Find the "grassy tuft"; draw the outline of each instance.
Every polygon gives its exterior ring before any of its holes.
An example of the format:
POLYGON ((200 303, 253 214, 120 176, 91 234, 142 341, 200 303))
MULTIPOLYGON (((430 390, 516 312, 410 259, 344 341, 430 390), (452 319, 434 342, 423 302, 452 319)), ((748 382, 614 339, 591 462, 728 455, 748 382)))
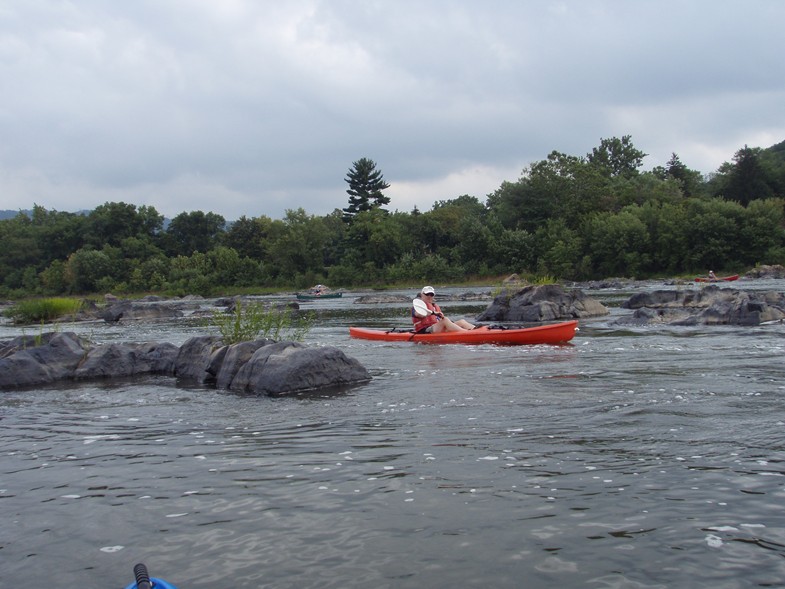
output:
POLYGON ((27 324, 53 321, 69 315, 74 315, 82 308, 82 301, 69 298, 46 298, 44 299, 33 299, 22 301, 5 311, 5 315, 13 319, 14 322, 20 324, 27 324))
POLYGON ((312 314, 299 317, 295 317, 290 309, 265 308, 264 305, 256 303, 244 305, 238 300, 233 313, 217 313, 213 315, 213 322, 217 326, 225 344, 229 345, 241 342, 262 339, 300 341, 305 337, 312 327, 314 319, 312 314))

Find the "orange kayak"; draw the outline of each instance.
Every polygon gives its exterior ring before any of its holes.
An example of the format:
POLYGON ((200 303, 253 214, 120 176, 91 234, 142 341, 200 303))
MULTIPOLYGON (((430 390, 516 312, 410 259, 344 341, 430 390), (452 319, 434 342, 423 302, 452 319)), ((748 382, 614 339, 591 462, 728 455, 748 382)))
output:
POLYGON ((558 344, 565 343, 573 339, 578 329, 578 320, 527 328, 509 329, 483 327, 473 330, 466 331, 416 334, 411 331, 386 330, 355 327, 349 327, 351 337, 360 339, 438 344, 458 343, 465 344, 528 345, 535 344, 558 344))

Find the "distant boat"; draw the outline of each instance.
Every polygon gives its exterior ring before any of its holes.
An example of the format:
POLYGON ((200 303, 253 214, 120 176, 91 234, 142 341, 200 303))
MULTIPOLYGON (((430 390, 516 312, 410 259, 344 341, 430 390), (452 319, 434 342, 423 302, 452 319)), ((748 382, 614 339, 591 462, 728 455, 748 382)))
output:
POLYGON ((693 280, 696 282, 711 282, 734 281, 738 280, 739 276, 738 274, 732 276, 709 278, 711 277, 697 277, 693 280))
POLYGON ((343 297, 341 292, 329 292, 327 293, 297 293, 295 297, 299 300, 332 299, 339 298, 343 297))

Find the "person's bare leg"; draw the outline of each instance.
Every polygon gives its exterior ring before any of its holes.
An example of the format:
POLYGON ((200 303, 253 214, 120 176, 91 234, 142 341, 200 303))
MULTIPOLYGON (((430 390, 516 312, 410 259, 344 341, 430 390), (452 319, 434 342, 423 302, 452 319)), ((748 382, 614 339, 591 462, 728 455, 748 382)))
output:
POLYGON ((448 331, 452 332, 465 330, 464 328, 458 325, 445 316, 438 323, 433 326, 433 332, 436 333, 448 331))

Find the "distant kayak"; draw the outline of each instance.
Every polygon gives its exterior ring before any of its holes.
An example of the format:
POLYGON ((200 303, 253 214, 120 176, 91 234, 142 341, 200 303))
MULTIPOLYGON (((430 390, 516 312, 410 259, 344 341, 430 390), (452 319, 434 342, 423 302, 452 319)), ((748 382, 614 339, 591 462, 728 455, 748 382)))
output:
POLYGON ((327 293, 323 294, 309 293, 297 293, 296 298, 299 300, 306 300, 329 299, 342 298, 342 292, 337 292, 335 293, 327 293))
POLYGON ((729 276, 712 278, 708 277, 697 277, 693 280, 696 282, 715 282, 730 281, 734 281, 738 280, 739 276, 738 274, 729 276))
POLYGON ((488 327, 481 327, 473 330, 450 332, 416 334, 412 331, 383 330, 357 327, 349 327, 351 337, 360 339, 438 344, 460 343, 465 344, 526 345, 541 344, 559 344, 568 342, 573 339, 578 329, 578 320, 526 328, 509 329, 488 327))

